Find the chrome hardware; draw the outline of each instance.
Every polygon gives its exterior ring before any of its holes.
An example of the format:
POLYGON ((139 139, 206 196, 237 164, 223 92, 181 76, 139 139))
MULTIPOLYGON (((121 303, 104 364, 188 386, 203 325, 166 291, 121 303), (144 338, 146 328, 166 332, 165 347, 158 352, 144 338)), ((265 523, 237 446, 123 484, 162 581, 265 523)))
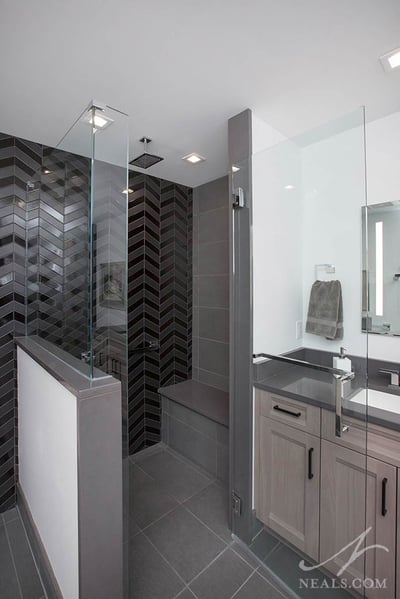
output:
POLYGON ((239 187, 233 189, 233 208, 243 208, 245 205, 245 196, 243 188, 239 187))
POLYGON ((355 376, 354 372, 347 372, 343 370, 331 367, 316 364, 292 358, 263 353, 259 353, 257 354, 253 354, 253 359, 262 358, 266 358, 293 365, 308 368, 322 372, 333 374, 335 379, 335 392, 336 420, 335 432, 336 436, 341 437, 342 433, 349 430, 348 426, 342 424, 342 413, 343 387, 345 382, 353 380, 355 376))
POLYGON ((391 380, 390 384, 394 386, 399 386, 400 384, 400 375, 399 371, 388 369, 379 369, 378 373, 386 374, 390 374, 390 378, 391 380))
POLYGON ((81 352, 80 356, 82 361, 86 362, 84 363, 89 363, 91 360, 93 356, 94 359, 94 356, 90 350, 82 352, 81 352))
POLYGON ((135 347, 131 349, 129 349, 128 354, 131 355, 139 353, 144 353, 148 352, 157 351, 160 349, 160 345, 158 340, 154 339, 150 339, 152 340, 147 340, 141 345, 135 347))
POLYGON ((352 374, 354 379, 354 373, 349 373, 343 370, 331 367, 321 365, 297 359, 279 355, 268 354, 264 353, 258 353, 252 355, 253 359, 261 358, 265 358, 292 365, 304 367, 335 375, 341 376, 346 375, 352 374))
POLYGON ((233 513, 237 516, 241 516, 242 510, 242 500, 240 496, 234 491, 232 491, 232 497, 231 495, 233 513))
POLYGON ((343 432, 347 432, 350 426, 342 424, 342 411, 343 391, 344 383, 353 379, 354 379, 355 375, 353 372, 347 372, 347 373, 343 371, 343 375, 334 375, 335 379, 335 406, 336 410, 335 425, 335 434, 337 437, 341 437, 343 432))

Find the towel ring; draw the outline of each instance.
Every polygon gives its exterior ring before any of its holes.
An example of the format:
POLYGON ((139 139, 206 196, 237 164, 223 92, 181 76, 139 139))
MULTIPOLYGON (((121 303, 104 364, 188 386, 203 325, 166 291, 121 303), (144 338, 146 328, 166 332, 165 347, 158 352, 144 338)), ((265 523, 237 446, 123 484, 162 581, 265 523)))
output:
POLYGON ((335 265, 331 264, 318 264, 316 265, 315 266, 315 279, 319 279, 319 272, 322 271, 326 274, 335 274, 336 270, 335 265))

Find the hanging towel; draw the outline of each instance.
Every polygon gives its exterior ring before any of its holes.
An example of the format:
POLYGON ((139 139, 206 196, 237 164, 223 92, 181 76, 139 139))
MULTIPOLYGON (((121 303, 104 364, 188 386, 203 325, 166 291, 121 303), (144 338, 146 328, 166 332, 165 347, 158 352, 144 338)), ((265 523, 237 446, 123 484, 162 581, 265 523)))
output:
POLYGON ((316 280, 312 286, 310 296, 307 320, 306 325, 306 332, 324 337, 331 340, 343 338, 343 309, 341 284, 339 280, 329 281, 322 281, 316 280))

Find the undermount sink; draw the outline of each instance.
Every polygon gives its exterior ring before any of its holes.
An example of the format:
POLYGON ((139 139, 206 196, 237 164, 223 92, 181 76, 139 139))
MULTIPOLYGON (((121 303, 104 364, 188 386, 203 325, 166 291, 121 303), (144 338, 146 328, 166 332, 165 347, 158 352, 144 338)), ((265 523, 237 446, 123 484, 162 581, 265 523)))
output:
POLYGON ((368 407, 377 408, 388 412, 400 414, 400 395, 397 395, 371 389, 361 389, 355 396, 349 399, 348 401, 364 405, 368 402, 368 407))

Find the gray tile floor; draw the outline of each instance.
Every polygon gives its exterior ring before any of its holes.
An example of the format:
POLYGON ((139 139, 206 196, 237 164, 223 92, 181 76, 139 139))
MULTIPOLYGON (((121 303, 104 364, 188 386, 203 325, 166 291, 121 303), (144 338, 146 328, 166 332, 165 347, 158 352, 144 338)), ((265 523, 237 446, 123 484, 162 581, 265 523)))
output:
MULTIPOLYGON (((228 499, 226 486, 212 478, 195 466, 167 448, 161 447, 152 454, 138 454, 131 459, 130 470, 130 503, 131 525, 130 577, 131 599, 277 599, 282 599, 283 595, 264 577, 265 572, 261 562, 253 557, 237 543, 232 540, 228 525, 228 499)), ((280 545, 268 535, 258 541, 258 548, 263 560, 280 545)))
POLYGON ((42 599, 45 595, 23 526, 18 513, 15 508, 0 515, 0 595, 1 599, 42 599))
MULTIPOLYGON (((262 529, 250 547, 252 554, 242 545, 232 540, 228 524, 228 492, 226 486, 209 476, 194 465, 164 446, 160 446, 151 453, 138 454, 130 459, 130 549, 129 553, 130 599, 281 599, 285 597, 315 598, 315 590, 298 590, 298 555, 262 529), (276 588, 270 570, 286 582, 289 592, 286 596, 276 588)), ((14 509, 0 515, 0 599, 44 599, 45 595, 18 511, 14 509)), ((344 591, 319 589, 318 598, 340 599, 350 596, 344 591)))

